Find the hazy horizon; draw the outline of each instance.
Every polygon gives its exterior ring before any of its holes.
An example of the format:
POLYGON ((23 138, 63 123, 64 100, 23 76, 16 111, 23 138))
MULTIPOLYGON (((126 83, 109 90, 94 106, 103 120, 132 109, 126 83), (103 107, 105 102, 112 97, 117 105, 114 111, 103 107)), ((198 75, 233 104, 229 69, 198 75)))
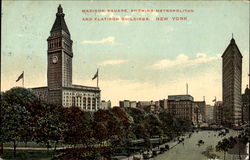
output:
POLYGON ((186 82, 189 86, 189 94, 193 96, 194 100, 201 101, 205 95, 207 104, 211 104, 216 95, 217 100, 222 100, 222 60, 221 56, 230 42, 232 34, 243 56, 242 73, 242 93, 248 84, 249 62, 249 35, 249 14, 249 4, 245 1, 213 1, 209 2, 205 1, 137 1, 133 2, 127 1, 99 1, 52 1, 3 1, 2 20, 1 87, 3 91, 16 86, 22 86, 22 82, 15 82, 18 76, 25 71, 25 88, 47 86, 47 39, 55 19, 58 5, 62 5, 66 23, 73 41, 73 84, 92 86, 96 86, 96 81, 91 79, 99 67, 99 84, 102 100, 111 100, 113 106, 117 106, 120 100, 132 100, 137 101, 166 99, 168 95, 186 94, 186 82), (194 9, 193 13, 160 13, 156 12, 148 13, 82 13, 83 9, 194 9), (172 17, 185 16, 189 19, 185 21, 157 21, 151 20, 146 22, 136 21, 83 21, 82 17, 131 17, 136 16, 153 18, 167 16, 172 17))

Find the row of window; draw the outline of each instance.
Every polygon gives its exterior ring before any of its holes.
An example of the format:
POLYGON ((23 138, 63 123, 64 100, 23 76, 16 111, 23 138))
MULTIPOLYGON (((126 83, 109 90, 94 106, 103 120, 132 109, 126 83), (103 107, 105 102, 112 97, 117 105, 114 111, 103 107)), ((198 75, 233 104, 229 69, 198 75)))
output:
POLYGON ((87 97, 89 98, 83 97, 84 98, 78 97, 72 97, 72 99, 68 98, 65 98, 64 96, 64 103, 66 103, 73 106, 96 106, 96 103, 99 107, 99 99, 97 98, 93 98, 87 97))
POLYGON ((72 50, 72 47, 66 43, 64 42, 63 44, 66 49, 70 51, 72 50))
POLYGON ((57 39, 55 40, 54 40, 48 43, 48 48, 50 49, 54 48, 58 48, 61 47, 61 43, 62 45, 61 40, 57 39))
MULTIPOLYGON (((79 107, 84 110, 97 110, 101 107, 97 106, 76 106, 79 107)), ((64 106, 70 107, 71 105, 72 107, 71 103, 64 103, 64 106)))
MULTIPOLYGON (((71 95, 84 96, 95 96, 95 94, 93 94, 87 93, 89 94, 85 93, 73 93, 69 92, 65 92, 62 94, 67 95, 71 96, 71 95)), ((69 96, 65 96, 67 97, 69 96)))

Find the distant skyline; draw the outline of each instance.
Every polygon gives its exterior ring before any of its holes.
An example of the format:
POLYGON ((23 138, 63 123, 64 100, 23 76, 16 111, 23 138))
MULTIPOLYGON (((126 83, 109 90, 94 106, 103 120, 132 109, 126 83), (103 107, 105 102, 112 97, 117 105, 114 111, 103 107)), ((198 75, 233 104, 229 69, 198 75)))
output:
POLYGON ((243 56, 242 93, 248 84, 249 62, 249 3, 245 1, 213 1, 209 2, 203 1, 134 1, 103 1, 99 2, 93 1, 13 1, 2 1, 2 42, 1 87, 4 91, 16 86, 22 86, 22 82, 14 82, 24 69, 25 75, 25 88, 47 86, 47 39, 52 26, 55 19, 58 5, 62 5, 65 16, 65 20, 73 41, 73 84, 78 84, 90 86, 96 86, 96 81, 91 79, 99 67, 99 86, 102 90, 101 94, 102 100, 111 100, 113 105, 118 105, 119 101, 124 99, 140 101, 166 99, 168 95, 186 94, 186 83, 189 83, 189 92, 197 101, 201 101, 205 95, 207 104, 211 104, 216 95, 218 101, 222 99, 222 61, 221 56, 230 42, 233 33, 236 42, 243 56), (137 21, 121 22, 85 21, 81 18, 91 16, 100 17, 143 16, 152 18, 166 16, 186 16, 188 21, 149 21, 145 22, 137 21), (85 9, 193 9, 194 13, 96 13, 81 13, 85 9))

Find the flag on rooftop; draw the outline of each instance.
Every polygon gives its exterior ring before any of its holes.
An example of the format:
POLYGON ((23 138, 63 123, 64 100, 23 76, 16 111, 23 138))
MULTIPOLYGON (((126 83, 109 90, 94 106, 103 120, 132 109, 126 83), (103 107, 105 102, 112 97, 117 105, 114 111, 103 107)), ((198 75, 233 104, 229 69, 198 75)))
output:
POLYGON ((16 81, 17 82, 21 79, 23 79, 24 75, 24 70, 19 76, 16 81))
POLYGON ((98 77, 98 68, 97 71, 92 79, 93 80, 98 77))

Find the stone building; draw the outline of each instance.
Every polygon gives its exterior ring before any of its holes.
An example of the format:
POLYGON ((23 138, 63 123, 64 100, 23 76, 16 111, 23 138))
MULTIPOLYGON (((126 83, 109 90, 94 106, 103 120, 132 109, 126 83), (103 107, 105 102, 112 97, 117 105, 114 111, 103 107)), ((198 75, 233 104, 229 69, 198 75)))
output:
POLYGON ((238 47, 235 42, 234 38, 232 38, 230 43, 224 52, 222 56, 222 82, 223 86, 222 87, 223 109, 223 122, 225 126, 232 127, 236 127, 240 125, 241 123, 242 109, 242 105, 241 101, 242 99, 241 95, 242 75, 242 59, 243 57, 238 47))
POLYGON ((207 115, 206 112, 206 105, 205 101, 194 101, 194 103, 196 103, 198 105, 200 113, 201 113, 201 118, 202 122, 205 122, 206 120, 207 115))
POLYGON ((128 100, 122 100, 124 101, 119 101, 119 107, 130 107, 130 101, 128 100))
POLYGON ((169 95, 168 98, 167 111, 168 113, 176 118, 192 122, 197 124, 197 122, 200 123, 201 121, 201 113, 198 105, 194 102, 194 98, 190 95, 169 95))
POLYGON ((147 112, 149 112, 157 114, 163 111, 160 106, 159 101, 155 101, 151 100, 152 101, 139 101, 138 100, 137 105, 136 107, 140 109, 145 110, 147 112))
POLYGON ((50 35, 47 40, 48 44, 47 57, 47 82, 48 86, 42 87, 32 88, 33 92, 42 100, 48 103, 62 106, 67 107, 73 106, 77 106, 85 110, 92 111, 97 110, 100 106, 100 100, 101 96, 99 87, 92 87, 72 84, 72 67, 73 51, 72 46, 73 42, 71 39, 70 33, 64 19, 65 14, 63 13, 63 9, 60 4, 57 10, 56 17, 55 21, 50 32, 50 35))
POLYGON ((168 106, 168 100, 166 99, 161 99, 163 100, 159 100, 159 105, 161 109, 167 112, 168 106))
POLYGON ((249 122, 249 106, 250 108, 249 101, 249 93, 250 95, 249 91, 248 84, 245 90, 244 94, 242 94, 242 122, 245 123, 249 122))
POLYGON ((132 108, 136 108, 137 104, 137 102, 135 101, 130 101, 130 107, 132 108))
POLYGON ((102 100, 101 102, 100 109, 106 110, 111 108, 111 102, 109 99, 108 101, 102 100))
POLYGON ((207 123, 209 124, 213 124, 214 122, 214 106, 208 105, 206 105, 206 118, 205 118, 207 123))
POLYGON ((217 125, 221 125, 223 120, 223 112, 222 101, 216 101, 214 105, 213 115, 214 119, 214 121, 217 125))
POLYGON ((125 107, 136 108, 137 104, 137 102, 136 101, 124 100, 123 101, 119 101, 119 107, 125 107))

